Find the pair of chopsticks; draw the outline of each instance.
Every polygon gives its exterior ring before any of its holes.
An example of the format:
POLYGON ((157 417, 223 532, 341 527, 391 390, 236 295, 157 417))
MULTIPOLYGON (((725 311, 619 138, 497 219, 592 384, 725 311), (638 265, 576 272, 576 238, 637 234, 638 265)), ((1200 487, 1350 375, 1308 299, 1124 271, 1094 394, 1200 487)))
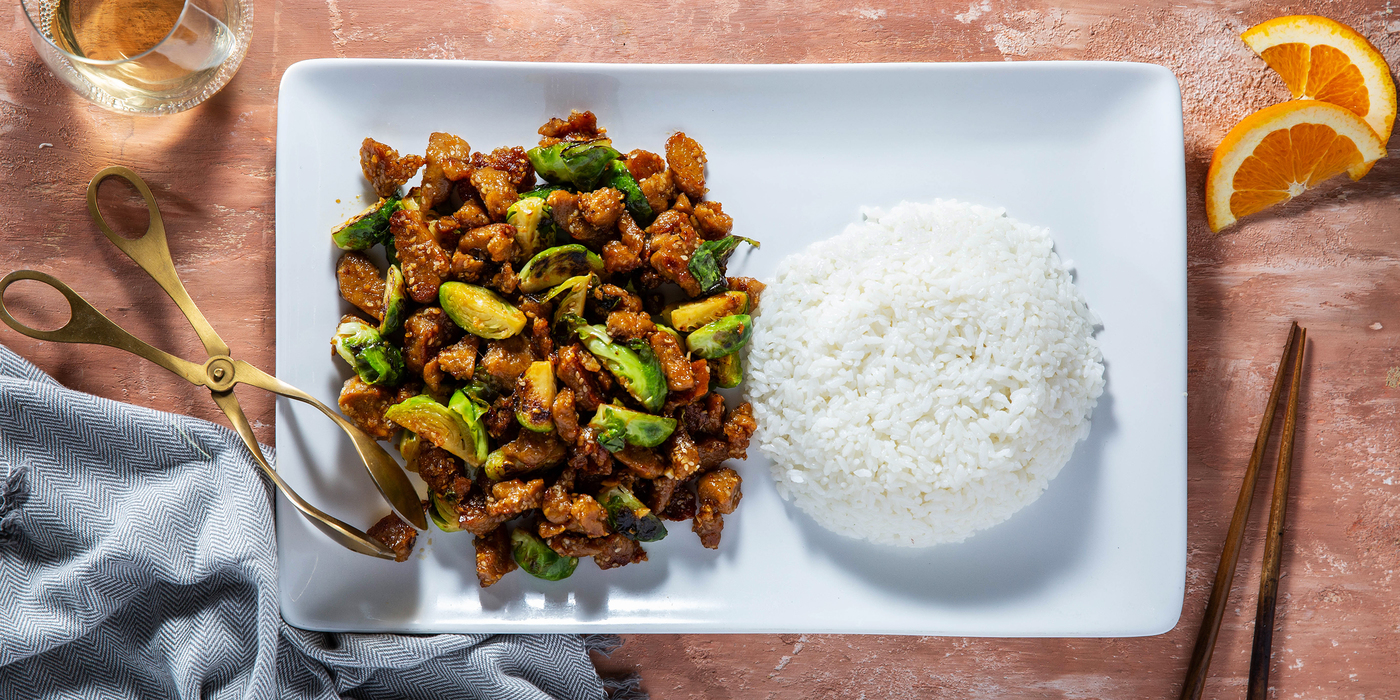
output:
POLYGON ((1297 411, 1307 332, 1294 322, 1290 327, 1288 341, 1283 352, 1240 490, 1209 600, 1180 696, 1181 700, 1196 700, 1200 698, 1231 586, 1251 506, 1259 469, 1268 442, 1278 400, 1284 381, 1284 368, 1291 356, 1293 360, 1289 393, 1274 483, 1256 617, 1247 696, 1248 700, 1263 700, 1267 694, 1282 539, 1290 479, 1297 411))

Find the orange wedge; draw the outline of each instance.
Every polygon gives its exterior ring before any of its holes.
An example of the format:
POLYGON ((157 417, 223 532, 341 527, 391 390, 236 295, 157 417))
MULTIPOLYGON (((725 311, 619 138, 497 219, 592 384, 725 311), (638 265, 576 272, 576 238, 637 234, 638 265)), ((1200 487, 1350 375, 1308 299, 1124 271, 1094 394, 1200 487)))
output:
MULTIPOLYGON (((1388 142, 1396 117, 1396 88, 1385 59, 1367 39, 1348 27, 1327 18, 1308 15, 1278 17, 1250 28, 1240 36, 1285 82, 1295 99, 1324 101, 1347 108, 1365 121, 1384 144, 1388 142)), ((1358 179, 1371 168, 1369 163, 1348 168, 1353 180, 1358 179)))
POLYGON ((1304 191, 1351 168, 1372 162, 1385 155, 1384 145, 1369 125, 1351 111, 1331 103, 1312 100, 1295 100, 1263 109, 1245 118, 1227 134, 1215 151, 1207 177, 1206 194, 1207 221, 1212 231, 1217 232, 1233 223, 1239 218, 1290 200, 1304 191))

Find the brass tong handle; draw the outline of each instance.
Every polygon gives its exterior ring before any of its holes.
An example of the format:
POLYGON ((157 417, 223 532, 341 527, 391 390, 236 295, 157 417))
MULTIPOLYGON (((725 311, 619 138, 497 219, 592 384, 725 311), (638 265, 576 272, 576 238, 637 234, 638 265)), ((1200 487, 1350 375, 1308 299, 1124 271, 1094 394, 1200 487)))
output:
POLYGON ((92 218, 106 237, 148 273, 180 308, 202 341, 210 356, 229 355, 229 348, 205 318, 185 289, 174 267, 168 248, 163 221, 156 202, 148 186, 134 171, 122 166, 110 166, 98 172, 89 183, 87 194, 88 209, 92 218), (99 185, 111 176, 120 177, 132 185, 143 196, 149 215, 149 224, 146 232, 139 238, 126 238, 116 233, 102 215, 97 200, 99 185))

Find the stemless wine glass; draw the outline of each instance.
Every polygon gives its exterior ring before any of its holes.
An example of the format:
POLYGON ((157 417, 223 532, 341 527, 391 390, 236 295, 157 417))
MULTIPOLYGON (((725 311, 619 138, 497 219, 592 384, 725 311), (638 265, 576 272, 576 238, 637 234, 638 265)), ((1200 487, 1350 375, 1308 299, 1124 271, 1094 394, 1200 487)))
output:
POLYGON ((31 25, 30 39, 47 66, 78 93, 91 101, 115 111, 146 114, 170 114, 189 109, 216 93, 234 75, 246 52, 252 29, 252 0, 20 0, 31 25))

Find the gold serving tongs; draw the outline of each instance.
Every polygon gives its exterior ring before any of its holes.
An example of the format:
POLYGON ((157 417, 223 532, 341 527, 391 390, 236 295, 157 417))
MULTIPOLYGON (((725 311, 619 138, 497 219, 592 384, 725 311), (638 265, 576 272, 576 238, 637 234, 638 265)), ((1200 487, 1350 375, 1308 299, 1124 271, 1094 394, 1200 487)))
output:
POLYGON ((211 392, 214 402, 223 410, 268 478, 272 480, 290 502, 333 540, 356 552, 392 560, 395 554, 376 539, 309 504, 284 482, 262 454, 250 424, 232 390, 236 384, 243 383, 310 404, 331 418, 350 436, 372 479, 399 517, 421 530, 427 530, 426 518, 417 492, 397 462, 372 438, 313 397, 243 361, 229 358, 229 349, 190 298, 178 276, 169 253, 162 219, 150 188, 136 173, 125 167, 111 166, 97 173, 88 185, 87 200, 90 214, 106 237, 140 266, 165 290, 191 323, 210 356, 202 365, 172 356, 128 334, 63 283, 48 274, 30 270, 14 271, 0 280, 0 319, 20 333, 45 341, 107 345, 138 355, 211 392), (4 290, 18 280, 39 281, 64 294, 70 306, 70 320, 61 328, 51 331, 32 330, 15 319, 3 303, 4 290), (146 234, 133 240, 114 233, 98 209, 97 196, 100 183, 110 176, 118 176, 133 185, 146 201, 150 222, 146 234))

